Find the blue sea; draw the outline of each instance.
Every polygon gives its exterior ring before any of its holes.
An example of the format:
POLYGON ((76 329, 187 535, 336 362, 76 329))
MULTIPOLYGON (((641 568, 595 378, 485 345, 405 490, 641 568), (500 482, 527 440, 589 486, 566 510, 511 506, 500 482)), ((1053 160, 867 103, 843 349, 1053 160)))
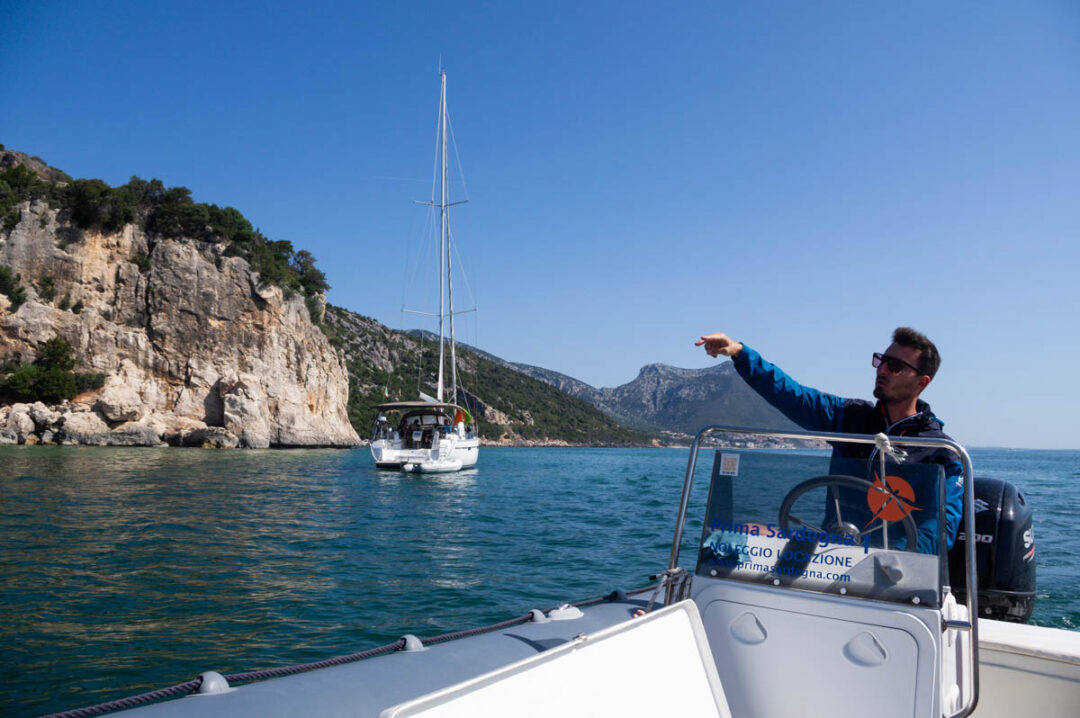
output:
MULTIPOLYGON (((649 584, 649 575, 666 568, 688 451, 672 449, 561 449, 483 448, 479 467, 452 475, 410 475, 374 470, 367 450, 230 451, 0 446, 0 715, 27 716, 79 707, 185 681, 208 669, 230 673, 322 659, 393 641, 406 633, 428 636, 514 617, 536 609, 649 584)), ((1034 505, 1039 589, 1033 623, 1076 630, 1080 624, 1080 590, 1073 573, 1078 560, 1076 506, 1080 506, 1080 452, 976 449, 971 452, 977 475, 1002 477, 1018 485, 1034 505)), ((710 461, 702 460, 682 551, 682 564, 693 563, 710 461)))

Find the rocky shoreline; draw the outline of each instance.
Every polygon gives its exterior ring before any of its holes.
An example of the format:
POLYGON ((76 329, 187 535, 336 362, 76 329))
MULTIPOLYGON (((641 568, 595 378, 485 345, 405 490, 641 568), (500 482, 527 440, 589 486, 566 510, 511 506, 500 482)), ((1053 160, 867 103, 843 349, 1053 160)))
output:
MULTIPOLYGON (((41 445, 143 447, 162 446, 216 448, 252 448, 242 431, 239 435, 225 427, 208 425, 204 422, 187 417, 157 414, 143 415, 138 406, 106 397, 55 405, 18 403, 0 407, 0 445, 41 445)), ((566 448, 597 445, 580 445, 557 439, 504 439, 498 440, 482 440, 482 445, 490 447, 529 447, 566 448)), ((320 444, 304 444, 303 448, 314 448, 320 444)), ((612 448, 628 448, 612 444, 612 448)), ((335 445, 328 441, 325 446, 335 445)))
MULTIPOLYGON (((222 426, 213 426, 189 417, 151 413, 144 415, 141 407, 120 397, 106 393, 103 397, 54 405, 18 403, 0 407, 0 445, 35 445, 144 447, 157 446, 216 448, 249 448, 253 446, 242 431, 238 434, 222 426)), ((483 446, 568 448, 576 445, 562 440, 542 439, 482 440, 483 446)), ((304 448, 314 448, 320 444, 304 444, 304 448)), ((255 447, 266 446, 260 441, 255 447)), ((325 446, 340 445, 327 442, 325 446)))
MULTIPOLYGON (((142 447, 163 446, 218 448, 253 447, 242 432, 239 436, 223 426, 214 426, 189 417, 157 414, 133 415, 130 407, 100 401, 89 403, 76 401, 50 406, 38 401, 32 404, 19 403, 0 407, 0 445, 37 445, 142 447)), ((319 444, 304 444, 309 449, 319 444)))

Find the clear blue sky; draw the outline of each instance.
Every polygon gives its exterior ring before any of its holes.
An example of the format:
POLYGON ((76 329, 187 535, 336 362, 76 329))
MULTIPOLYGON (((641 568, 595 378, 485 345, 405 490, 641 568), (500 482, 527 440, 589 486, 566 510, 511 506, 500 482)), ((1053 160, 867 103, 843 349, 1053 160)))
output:
POLYGON ((133 174, 191 188, 196 200, 237 207, 267 235, 313 252, 332 285, 329 301, 400 328, 418 323, 401 315, 402 288, 425 218, 413 201, 429 196, 440 55, 449 74, 450 109, 471 203, 455 217, 460 250, 479 312, 462 337, 502 357, 555 369, 601 387, 626 383, 648 362, 700 368, 713 362, 691 344, 703 332, 723 330, 751 344, 803 382, 841 395, 870 396, 870 353, 885 348, 892 327, 907 323, 931 335, 945 356, 942 370, 925 395, 956 439, 978 445, 1080 448, 1078 369, 1080 359, 1080 10, 1074 2, 757 3, 509 2, 464 3, 0 2, 0 141, 78 176, 122 184, 133 174))

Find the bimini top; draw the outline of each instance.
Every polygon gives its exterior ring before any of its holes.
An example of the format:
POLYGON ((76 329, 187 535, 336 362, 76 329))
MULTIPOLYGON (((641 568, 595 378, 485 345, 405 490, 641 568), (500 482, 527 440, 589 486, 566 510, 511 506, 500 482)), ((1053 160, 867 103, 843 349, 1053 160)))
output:
POLYGON ((464 411, 463 407, 450 403, 415 401, 408 401, 406 402, 394 402, 381 404, 377 407, 379 411, 388 410, 436 409, 461 409, 464 411))

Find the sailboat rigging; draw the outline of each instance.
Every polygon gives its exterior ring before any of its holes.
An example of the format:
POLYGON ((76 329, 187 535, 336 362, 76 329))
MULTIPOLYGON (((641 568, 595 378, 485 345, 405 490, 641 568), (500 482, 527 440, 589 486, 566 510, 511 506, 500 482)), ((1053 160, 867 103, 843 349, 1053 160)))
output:
POLYGON ((472 416, 466 406, 458 404, 458 385, 454 318, 456 313, 454 309, 452 272, 453 268, 449 209, 468 200, 452 202, 450 198, 448 170, 449 121, 446 98, 446 73, 442 70, 439 113, 437 158, 440 162, 438 201, 424 202, 418 202, 439 210, 439 269, 438 276, 439 298, 439 354, 435 398, 420 392, 420 401, 391 402, 380 405, 371 439, 370 448, 377 467, 422 472, 440 472, 453 471, 475 465, 478 458, 479 439, 472 416), (446 385, 447 344, 449 342, 449 388, 446 385), (396 421, 391 421, 387 414, 401 417, 396 421))

